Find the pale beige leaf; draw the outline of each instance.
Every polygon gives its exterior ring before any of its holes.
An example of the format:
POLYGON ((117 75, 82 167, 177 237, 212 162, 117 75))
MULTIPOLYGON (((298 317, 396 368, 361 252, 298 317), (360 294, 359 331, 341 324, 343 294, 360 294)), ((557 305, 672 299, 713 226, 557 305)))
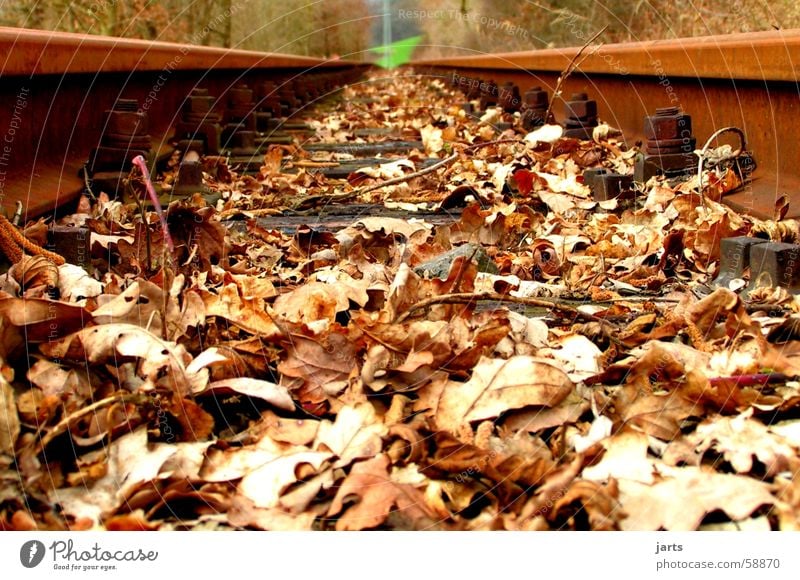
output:
POLYGON ((428 155, 434 155, 443 149, 444 145, 442 134, 442 130, 429 124, 420 129, 420 134, 425 150, 428 155))
POLYGON ((552 407, 564 399, 573 388, 573 384, 565 373, 551 364, 529 356, 519 355, 506 360, 482 357, 474 369, 471 380, 466 383, 449 381, 443 391, 435 418, 437 427, 455 432, 465 423, 497 417, 508 410, 531 406, 552 407))
POLYGON ((723 456, 738 473, 749 473, 753 468, 753 459, 758 459, 766 468, 767 475, 772 476, 793 466, 798 467, 796 451, 780 436, 772 432, 762 423, 752 418, 752 408, 746 412, 734 417, 715 417, 700 424, 693 433, 686 437, 698 454, 702 454, 711 449, 723 456))
POLYGON ((58 489, 53 491, 53 499, 62 506, 64 513, 77 519, 87 518, 97 526, 102 518, 117 511, 132 492, 144 483, 156 480, 171 478, 197 480, 206 450, 212 442, 148 444, 146 428, 141 428, 114 441, 109 447, 106 474, 90 486, 58 489))
POLYGON ((295 409, 294 403, 286 388, 269 381, 244 377, 234 377, 212 382, 196 393, 198 395, 231 392, 263 400, 279 408, 290 411, 295 409))
POLYGON ((652 460, 647 457, 648 449, 648 437, 643 433, 635 431, 627 431, 605 439, 601 442, 606 451, 599 463, 585 468, 583 472, 583 478, 598 481, 605 481, 612 477, 621 480, 628 480, 651 484, 654 480, 654 469, 652 460))
POLYGON ((66 301, 73 302, 97 296, 101 294, 103 290, 103 284, 93 278, 82 267, 67 263, 58 267, 58 285, 61 298, 66 301))
POLYGON ((356 407, 346 406, 340 409, 334 422, 324 421, 320 424, 318 432, 313 448, 334 453, 339 458, 334 464, 335 468, 344 467, 352 463, 355 459, 374 456, 381 451, 382 443, 381 439, 388 431, 387 427, 377 417, 373 406, 369 404, 363 404, 356 407))
POLYGON ((338 312, 346 311, 349 307, 349 297, 350 291, 345 287, 319 282, 309 282, 294 290, 278 297, 275 301, 273 308, 274 312, 279 313, 283 319, 297 323, 310 323, 320 320, 325 320, 333 322, 338 312))
POLYGON ((597 374, 601 371, 599 360, 602 354, 599 348, 585 336, 577 334, 569 334, 556 339, 551 344, 551 348, 541 350, 537 352, 538 356, 555 358, 559 367, 566 373, 572 381, 579 382, 597 374))
POLYGON ((267 437, 262 437, 256 444, 238 448, 218 449, 213 447, 207 455, 200 472, 200 477, 206 482, 225 482, 243 478, 249 472, 279 457, 284 449, 303 449, 305 448, 281 445, 267 437))
POLYGON ((278 456, 259 465, 254 465, 242 479, 239 485, 239 492, 251 500, 256 507, 266 508, 278 506, 281 494, 291 485, 309 476, 298 472, 303 466, 308 466, 315 472, 319 472, 323 466, 331 457, 331 453, 309 451, 299 448, 278 456))
POLYGON ((747 477, 725 474, 721 474, 695 467, 671 468, 661 466, 658 470, 664 472, 666 479, 651 486, 630 480, 619 481, 620 501, 624 510, 629 516, 620 522, 624 531, 652 531, 662 529, 673 531, 687 531, 697 529, 706 515, 719 509, 735 521, 747 518, 759 507, 773 505, 776 499, 770 494, 768 484, 747 477))
POLYGON ((361 530, 374 528, 385 522, 391 516, 402 519, 404 529, 429 529, 446 516, 426 503, 424 494, 414 486, 394 481, 389 472, 390 462, 388 455, 380 454, 372 459, 356 464, 339 489, 328 511, 328 515, 333 516, 341 514, 336 525, 336 530, 361 530), (345 503, 354 499, 357 503, 345 509, 345 503))
POLYGON ((563 133, 563 128, 559 125, 546 124, 529 133, 525 136, 524 140, 534 145, 538 143, 552 143, 560 138, 563 133))
POLYGON ((5 454, 13 457, 15 453, 15 444, 20 432, 20 423, 14 396, 14 391, 12 387, 1 374, 0 377, 0 455, 5 454))
POLYGON ((99 306, 92 314, 96 324, 125 323, 141 326, 157 335, 162 334, 164 311, 173 316, 178 316, 178 304, 167 295, 162 289, 152 282, 144 281, 135 281, 123 293, 115 296, 103 296, 98 299, 99 306))
POLYGON ((238 527, 252 527, 267 531, 310 531, 316 518, 315 514, 311 512, 299 513, 290 513, 279 508, 257 508, 252 501, 242 495, 236 495, 227 513, 228 521, 231 525, 238 527))

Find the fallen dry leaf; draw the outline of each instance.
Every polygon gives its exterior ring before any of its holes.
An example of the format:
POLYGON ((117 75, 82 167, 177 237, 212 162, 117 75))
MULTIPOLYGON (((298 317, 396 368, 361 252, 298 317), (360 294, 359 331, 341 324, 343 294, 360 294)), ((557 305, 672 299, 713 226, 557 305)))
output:
POLYGON ((337 468, 345 467, 357 459, 372 457, 379 453, 382 447, 381 438, 387 434, 388 429, 378 418, 373 407, 367 404, 363 404, 356 407, 345 406, 338 411, 335 422, 324 421, 320 424, 313 447, 322 451, 328 451, 339 457, 332 467, 337 468))
POLYGON ((5 455, 11 457, 15 456, 15 445, 20 432, 20 424, 13 389, 4 377, 0 376, 0 455, 5 455))
POLYGON ((341 485, 328 512, 328 516, 338 516, 336 530, 357 530, 374 529, 385 522, 394 511, 396 517, 400 517, 409 524, 408 529, 430 529, 436 527, 448 515, 433 511, 426 503, 423 493, 411 485, 394 482, 389 472, 390 460, 384 453, 369 460, 357 464, 341 485), (355 500, 354 505, 349 503, 355 500))
MULTIPOLYGON (((697 193, 697 179, 652 178, 634 198, 597 202, 582 173, 589 168, 631 176, 640 148, 602 124, 589 141, 564 137, 560 126, 547 125, 525 136, 519 116, 491 106, 478 120, 457 105, 464 99, 439 80, 423 81, 405 70, 382 72, 341 90, 344 107, 327 102, 303 118, 310 130, 292 133, 293 144, 268 147, 259 168, 218 156, 200 157, 205 194, 173 202, 165 213, 175 252, 169 253, 158 213, 104 195, 82 199, 79 214, 59 216, 58 225, 87 227, 91 243, 91 273, 70 264, 55 269, 37 257, 24 259, 0 280, 0 528, 21 530, 404 529, 546 530, 798 529, 800 430, 797 425, 800 336, 790 318, 800 307, 788 288, 761 287, 741 296, 730 288, 747 288, 749 272, 728 288, 707 291, 719 269, 721 237, 750 234, 780 242, 800 240, 799 220, 760 220, 719 203, 720 195, 746 183, 731 169, 704 167, 705 201, 697 193)), ((155 186, 171 192, 177 176, 176 155, 153 176, 155 186)), ((48 224, 40 219, 25 232, 44 244, 48 224)), ((145 185, 136 171, 127 180, 136 193, 145 185)), ((775 216, 788 216, 782 200, 775 216)))
POLYGON ((531 406, 553 407, 565 398, 574 386, 565 373, 549 363, 529 356, 514 356, 507 360, 482 358, 475 367, 471 380, 466 383, 451 381, 445 385, 437 405, 435 420, 438 427, 455 432, 465 423, 497 417, 506 411, 531 406))
MULTIPOLYGON (((797 457, 797 451, 788 442, 757 420, 751 417, 753 409, 734 417, 712 417, 697 426, 696 430, 684 438, 693 453, 701 456, 710 450, 720 454, 733 468, 736 473, 750 473, 754 467, 754 459, 764 465, 766 477, 772 477, 783 471, 796 472, 800 467, 797 457)), ((683 458, 672 455, 673 460, 683 458)), ((666 460, 671 455, 664 455, 666 460)))
POLYGON ((726 474, 722 474, 696 467, 673 468, 661 467, 660 471, 665 478, 651 486, 633 481, 619 481, 620 501, 628 517, 622 520, 622 530, 650 531, 654 530, 685 531, 697 529, 705 516, 716 510, 720 510, 735 521, 747 518, 760 507, 773 505, 776 499, 771 495, 767 484, 756 480, 726 474))
POLYGON ((269 381, 244 377, 230 378, 210 383, 194 393, 199 396, 221 394, 235 393, 264 400, 279 408, 290 411, 294 409, 294 403, 287 389, 269 381))

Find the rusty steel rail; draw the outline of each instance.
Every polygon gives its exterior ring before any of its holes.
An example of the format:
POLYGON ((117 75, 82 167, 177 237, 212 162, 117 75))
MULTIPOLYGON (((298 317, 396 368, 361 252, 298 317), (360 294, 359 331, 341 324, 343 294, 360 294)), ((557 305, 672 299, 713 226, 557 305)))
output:
MULTIPOLYGON (((770 216, 776 197, 787 193, 794 202, 789 215, 800 217, 800 29, 683 39, 604 45, 581 61, 580 67, 563 84, 562 96, 569 98, 572 93, 584 92, 597 102, 599 118, 622 130, 630 144, 643 138, 643 118, 659 108, 677 106, 690 114, 699 148, 717 129, 729 126, 740 127, 746 135, 748 149, 754 153, 758 166, 752 185, 726 199, 732 206, 761 216, 770 216)), ((579 48, 498 54, 475 54, 411 63, 415 70, 428 74, 450 76, 454 73, 468 79, 494 80, 498 85, 512 81, 522 92, 539 85, 552 96, 558 78, 578 52, 579 48)), ((553 110, 558 120, 564 120, 563 103, 556 102, 553 110)))
MULTIPOLYGON (((147 111, 148 136, 156 154, 170 151, 169 139, 192 90, 201 87, 213 97, 213 113, 221 115, 243 81, 253 88, 263 81, 277 81, 277 86, 294 87, 298 78, 322 85, 326 72, 341 82, 362 74, 366 66, 362 63, 93 36, 0 28, 0 185, 0 208, 10 215, 18 201, 23 202, 28 217, 44 214, 73 201, 84 185, 80 170, 99 145, 103 132, 109 132, 107 110, 126 98, 125 107, 147 111)), ((720 127, 740 126, 759 165, 752 185, 728 198, 729 203, 756 214, 769 215, 775 199, 784 193, 795 197, 800 187, 800 87, 800 31, 779 31, 712 37, 606 45, 590 53, 563 85, 563 96, 583 91, 596 101, 600 118, 621 129, 631 144, 643 138, 643 118, 663 106, 678 106, 692 115, 694 131, 699 144, 720 127)), ((552 95, 558 77, 577 53, 578 48, 489 55, 471 55, 412 63, 422 73, 515 83, 523 92, 537 84, 552 95)), ((123 114, 114 126, 124 126, 132 116, 123 114)), ((553 109, 560 121, 564 119, 561 102, 553 109)), ((789 215, 800 215, 800 198, 789 215)), ((135 134, 129 142, 141 144, 135 134)))
POLYGON ((11 216, 18 201, 23 203, 28 217, 45 214, 74 201, 85 184, 80 170, 98 144, 107 120, 106 111, 121 99, 135 99, 140 111, 144 109, 148 116, 148 133, 155 151, 166 150, 172 128, 180 118, 182 106, 193 89, 202 88, 215 98, 213 110, 223 110, 230 93, 243 82, 252 87, 263 81, 276 81, 278 87, 291 86, 299 78, 308 79, 312 87, 324 78, 329 88, 331 77, 343 81, 361 73, 366 65, 354 62, 156 42, 0 27, 0 210, 11 216))

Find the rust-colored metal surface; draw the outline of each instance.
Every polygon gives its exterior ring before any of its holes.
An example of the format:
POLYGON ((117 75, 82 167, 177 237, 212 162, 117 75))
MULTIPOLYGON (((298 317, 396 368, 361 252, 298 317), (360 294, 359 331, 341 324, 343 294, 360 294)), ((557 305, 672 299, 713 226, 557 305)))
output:
MULTIPOLYGON (((652 76, 656 73, 657 61, 673 76, 751 80, 768 80, 796 82, 800 63, 800 30, 784 30, 778 31, 760 32, 603 45, 592 54, 593 49, 588 49, 580 67, 583 72, 593 74, 618 74, 623 71, 631 75, 652 76)), ((438 66, 500 70, 533 70, 561 73, 578 51, 579 47, 511 53, 474 54, 413 62, 414 66, 438 66)))
POLYGON ((194 88, 202 88, 215 97, 214 110, 224 110, 230 90, 244 82, 254 87, 266 81, 277 81, 278 86, 301 76, 342 75, 367 66, 361 63, 156 42, 6 28, 0 27, 0 209, 11 215, 17 201, 24 203, 27 217, 45 214, 74 200, 83 186, 80 170, 98 144, 106 122, 106 113, 119 99, 137 99, 139 109, 147 113, 153 151, 163 149, 174 125, 180 120, 182 104, 194 88))
MULTIPOLYGON (((271 108, 282 108, 277 99, 295 99, 285 83, 330 72, 342 77, 365 64, 183 45, 0 27, 0 204, 9 214, 18 200, 24 203, 28 217, 46 213, 73 200, 83 184, 78 172, 99 142, 107 117, 105 113, 120 99, 135 99, 147 116, 153 151, 163 150, 174 126, 181 120, 183 103, 194 88, 205 89, 214 99, 211 109, 223 113, 236 86, 271 87, 271 108)), ((730 203, 757 214, 769 215, 775 199, 782 194, 796 195, 800 189, 800 75, 800 31, 771 32, 602 46, 586 58, 563 86, 564 97, 580 92, 597 102, 598 118, 620 128, 631 143, 644 138, 644 117, 663 107, 678 107, 692 115, 693 130, 700 144, 718 128, 733 125, 743 129, 759 164, 754 185, 728 199, 730 203)), ((413 63, 416 68, 438 75, 455 73, 466 79, 482 78, 499 86, 512 82, 523 92, 540 85, 552 95, 558 76, 577 53, 576 48, 477 56, 473 55, 413 63)), ((564 103, 556 102, 553 109, 560 121, 564 121, 564 103)), ((792 206, 792 215, 800 215, 800 199, 792 206)))
POLYGON ((173 70, 285 68, 298 69, 347 67, 359 63, 337 60, 325 60, 307 57, 161 42, 153 42, 122 38, 0 27, 0 45, 7 56, 3 58, 2 69, 3 76, 22 75, 63 74, 144 71, 159 71, 166 68, 173 70))
MULTIPOLYGON (((663 107, 679 107, 692 116, 693 130, 700 145, 716 130, 731 125, 740 127, 747 136, 749 149, 754 152, 758 167, 752 187, 727 199, 733 205, 756 214, 769 215, 777 197, 786 193, 795 200, 790 211, 795 217, 800 213, 800 29, 710 37, 605 45, 589 55, 563 85, 563 96, 584 91, 597 102, 599 118, 622 130, 631 143, 644 138, 644 117, 663 107)), ((490 79, 499 84, 510 81, 518 85, 522 92, 539 85, 552 95, 559 75, 567 66, 580 48, 476 56, 472 55, 415 62, 414 67, 433 74, 460 75, 466 78, 490 79)), ((563 121, 563 103, 556 103, 553 109, 559 121, 563 121)))

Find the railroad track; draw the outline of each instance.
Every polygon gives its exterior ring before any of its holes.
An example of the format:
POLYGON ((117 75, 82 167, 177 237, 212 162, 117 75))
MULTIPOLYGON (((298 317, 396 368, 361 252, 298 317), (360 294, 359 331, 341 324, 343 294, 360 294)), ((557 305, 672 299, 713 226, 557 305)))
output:
POLYGON ((3 134, 0 155, 2 208, 11 216, 18 201, 24 205, 27 217, 34 217, 73 203, 85 185, 81 172, 87 162, 92 173, 115 173, 140 151, 149 151, 154 158, 170 155, 176 127, 186 120, 177 139, 202 140, 206 153, 243 144, 239 141, 271 135, 280 141, 283 125, 310 103, 334 94, 343 83, 358 77, 365 68, 362 64, 302 57, 62 33, 0 28, 0 45, 4 56, 0 62, 0 130, 3 134), (203 90, 190 99, 193 90, 203 90), (261 129, 259 135, 246 134, 261 129))
POLYGON ((607 47, 595 52, 563 84, 558 77, 578 57, 578 49, 431 61, 384 75, 357 63, 2 29, 5 60, 0 71, 0 197, 7 216, 22 206, 21 219, 63 213, 63 219, 28 223, 23 233, 0 217, 0 245, 8 262, 0 319, 7 334, 0 358, 0 481, 4 482, 0 529, 363 529, 690 529, 748 518, 761 528, 794 529, 797 519, 797 442, 779 431, 797 416, 796 300, 798 242, 800 222, 743 216, 708 199, 745 184, 728 202, 771 217, 777 196, 796 193, 798 86, 792 59, 800 32, 607 47), (761 465, 722 461, 699 443, 743 421, 772 456, 761 465), (729 125, 745 136, 747 149, 698 171, 694 149, 729 125), (398 496, 352 499, 365 477, 399 488, 398 496), (637 474, 617 466, 618 450, 632 449, 637 474), (552 135, 535 145, 522 137, 539 126, 552 135), (125 197, 127 203, 81 195, 85 189, 125 197), (623 130, 624 140, 603 133, 601 119, 623 130))
MULTIPOLYGON (((754 153, 758 166, 753 183, 742 191, 725 199, 730 205, 754 214, 769 215, 777 197, 786 194, 797 200, 788 217, 800 216, 800 200, 796 193, 800 184, 800 152, 797 147, 800 130, 800 31, 790 30, 608 45, 586 55, 579 68, 561 86, 566 101, 576 93, 583 93, 596 103, 598 117, 621 130, 630 144, 645 140, 644 116, 655 114, 657 108, 678 107, 691 116, 692 128, 699 148, 715 131, 730 126, 740 127, 746 136, 748 149, 754 153)), ((476 79, 497 84, 512 83, 523 93, 533 87, 540 87, 551 96, 561 73, 576 55, 578 49, 554 49, 521 53, 470 55, 415 63, 417 67, 429 74, 439 74, 461 83, 463 89, 476 79)), ((564 104, 559 101, 553 109, 558 120, 565 120, 564 104)))
MULTIPOLYGON (((27 219, 72 205, 90 177, 106 189, 114 189, 131 158, 141 151, 154 161, 168 159, 176 143, 209 154, 228 153, 241 163, 261 164, 251 153, 269 143, 290 143, 304 124, 295 122, 311 104, 336 93, 343 83, 359 78, 368 68, 360 63, 81 35, 1 28, 0 41, 5 57, 0 67, 0 133, 0 205, 9 216, 21 201, 27 219)), ((784 194, 794 195, 800 184, 800 154, 796 145, 800 132, 799 31, 777 31, 715 37, 607 45, 587 55, 562 85, 562 97, 581 93, 596 105, 596 116, 622 130, 630 145, 644 139, 644 117, 663 107, 677 107, 690 116, 697 146, 718 129, 729 126, 741 127, 759 166, 752 184, 726 199, 733 206, 758 215, 770 215, 775 199, 784 194)), ((566 68, 579 49, 556 49, 522 53, 465 56, 413 63, 418 72, 439 77, 468 92, 471 85, 479 88, 471 97, 501 96, 503 86, 519 99, 536 86, 551 99, 560 73, 566 68)), ((564 104, 556 101, 553 108, 557 121, 565 121, 564 104)), ((340 178, 353 167, 327 171, 340 178)), ((358 158, 375 154, 375 150, 353 151, 358 158)), ((788 216, 800 215, 797 203, 788 216)), ((584 114, 586 105, 572 102, 584 114)))

